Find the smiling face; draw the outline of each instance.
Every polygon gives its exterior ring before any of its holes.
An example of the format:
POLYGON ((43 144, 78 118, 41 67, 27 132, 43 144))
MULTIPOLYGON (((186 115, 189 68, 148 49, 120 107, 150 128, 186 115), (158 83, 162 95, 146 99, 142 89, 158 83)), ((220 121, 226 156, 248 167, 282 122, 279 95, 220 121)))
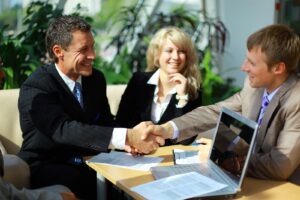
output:
POLYGON ((256 88, 265 88, 270 92, 274 90, 277 86, 275 72, 274 72, 276 65, 272 66, 269 70, 267 63, 266 62, 267 59, 265 53, 262 52, 260 48, 254 48, 247 52, 246 60, 243 62, 242 71, 247 72, 251 87, 256 88))
POLYGON ((70 79, 75 80, 81 75, 84 76, 88 76, 92 74, 92 64, 95 57, 94 44, 94 40, 91 32, 76 31, 72 33, 73 38, 69 46, 65 50, 58 45, 54 45, 53 50, 58 58, 58 62, 57 64, 60 70, 70 78, 70 79))
POLYGON ((159 57, 159 64, 160 68, 164 73, 169 74, 177 73, 181 72, 185 65, 186 61, 186 53, 175 45, 168 39, 167 39, 165 43, 162 46, 161 51, 159 57))

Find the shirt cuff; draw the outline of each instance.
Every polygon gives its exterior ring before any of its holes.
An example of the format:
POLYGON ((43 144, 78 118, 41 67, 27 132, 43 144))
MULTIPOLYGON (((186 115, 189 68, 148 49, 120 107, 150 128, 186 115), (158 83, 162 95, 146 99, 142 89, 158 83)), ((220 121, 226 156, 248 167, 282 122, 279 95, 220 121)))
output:
POLYGON ((179 130, 175 123, 173 121, 169 121, 169 122, 173 128, 173 137, 170 139, 177 139, 179 135, 179 130))
POLYGON ((125 128, 114 128, 112 135, 112 137, 109 145, 109 149, 119 149, 123 150, 125 147, 125 143, 126 139, 127 129, 125 128))

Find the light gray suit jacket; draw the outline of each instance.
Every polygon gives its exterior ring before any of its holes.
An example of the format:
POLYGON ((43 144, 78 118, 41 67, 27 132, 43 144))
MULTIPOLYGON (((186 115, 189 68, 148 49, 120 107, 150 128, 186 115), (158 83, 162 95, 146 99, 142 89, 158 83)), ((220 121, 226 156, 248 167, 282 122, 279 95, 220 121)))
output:
MULTIPOLYGON (((300 184, 300 121, 300 80, 298 76, 294 75, 290 75, 287 81, 282 84, 280 88, 271 101, 264 115, 258 134, 256 141, 256 152, 252 155, 248 171, 248 175, 265 179, 289 180, 300 184)), ((216 126, 217 119, 222 106, 240 113, 244 116, 256 121, 258 117, 261 105, 264 89, 257 89, 250 87, 248 77, 247 77, 243 88, 240 92, 225 100, 214 105, 199 107, 183 116, 173 120, 179 129, 180 133, 178 140, 180 141, 212 128, 216 126)))
POLYGON ((59 194, 62 192, 70 192, 70 190, 64 186, 60 185, 55 185, 38 189, 34 189, 32 190, 24 188, 21 190, 17 189, 14 185, 3 180, 3 158, 1 150, 0 151, 0 199, 11 200, 62 200, 62 196, 59 194))

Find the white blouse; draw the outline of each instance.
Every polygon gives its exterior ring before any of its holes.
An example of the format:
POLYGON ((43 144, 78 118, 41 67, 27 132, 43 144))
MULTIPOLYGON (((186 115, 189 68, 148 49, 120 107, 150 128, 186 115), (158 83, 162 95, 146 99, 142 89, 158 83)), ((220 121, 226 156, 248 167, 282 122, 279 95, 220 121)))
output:
POLYGON ((163 102, 158 102, 158 94, 159 86, 158 88, 160 70, 159 68, 151 77, 148 81, 147 84, 155 85, 156 87, 154 91, 153 99, 152 103, 151 114, 151 120, 156 123, 160 120, 168 105, 171 99, 172 95, 176 93, 176 91, 175 87, 169 91, 166 97, 163 102))

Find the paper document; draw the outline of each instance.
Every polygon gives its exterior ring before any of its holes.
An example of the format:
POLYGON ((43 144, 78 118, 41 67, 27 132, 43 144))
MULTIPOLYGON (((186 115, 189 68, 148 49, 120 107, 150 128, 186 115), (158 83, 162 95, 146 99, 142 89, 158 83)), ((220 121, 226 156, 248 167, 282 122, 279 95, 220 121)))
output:
POLYGON ((174 148, 173 153, 174 164, 185 164, 200 163, 199 156, 199 151, 188 151, 179 149, 175 149, 174 148))
POLYGON ((148 199, 163 200, 174 200, 185 199, 198 196, 202 196, 209 193, 225 188, 227 185, 217 182, 196 172, 190 172, 188 173, 182 174, 169 177, 161 179, 131 188, 131 190, 148 199))
POLYGON ((164 159, 160 157, 151 157, 141 156, 133 157, 130 153, 112 151, 109 153, 101 153, 95 156, 88 160, 86 161, 88 162, 99 163, 109 165, 114 165, 122 167, 127 168, 138 170, 149 171, 151 167, 156 166, 164 159))

